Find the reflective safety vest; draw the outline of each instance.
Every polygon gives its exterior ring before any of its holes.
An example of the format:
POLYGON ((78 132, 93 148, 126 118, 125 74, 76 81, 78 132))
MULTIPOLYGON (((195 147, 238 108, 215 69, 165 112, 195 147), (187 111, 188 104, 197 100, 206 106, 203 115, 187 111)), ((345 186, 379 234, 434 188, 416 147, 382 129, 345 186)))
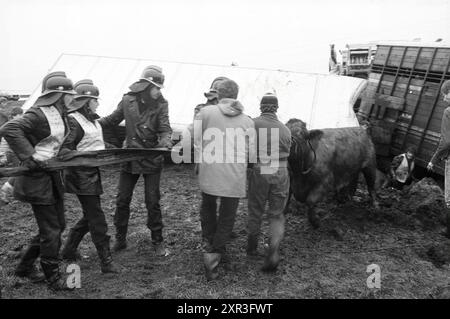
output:
POLYGON ((39 107, 46 118, 50 128, 50 135, 42 140, 34 147, 36 154, 34 155, 37 160, 41 161, 45 161, 56 156, 62 143, 64 139, 65 128, 63 119, 56 107, 52 106, 39 107))
POLYGON ((411 162, 411 166, 409 168, 408 161, 405 154, 400 154, 403 158, 401 163, 398 167, 395 172, 395 177, 398 182, 405 183, 407 180, 410 174, 414 168, 414 161, 411 162))
POLYGON ((78 112, 73 112, 68 116, 72 116, 80 125, 84 131, 84 135, 80 142, 78 143, 77 147, 77 151, 90 151, 105 150, 105 144, 103 138, 103 134, 101 125, 96 120, 94 123, 88 120, 87 120, 85 116, 78 112))

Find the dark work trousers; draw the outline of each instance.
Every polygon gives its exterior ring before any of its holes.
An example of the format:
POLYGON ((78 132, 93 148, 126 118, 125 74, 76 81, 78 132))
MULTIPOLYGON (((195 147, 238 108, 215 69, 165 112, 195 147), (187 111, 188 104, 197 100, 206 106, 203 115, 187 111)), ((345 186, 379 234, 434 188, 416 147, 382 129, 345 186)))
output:
POLYGON ((55 205, 32 205, 32 209, 38 225, 39 235, 32 238, 31 242, 24 255, 18 267, 17 271, 25 271, 25 268, 32 266, 39 255, 40 255, 42 268, 47 279, 50 279, 56 275, 59 275, 59 252, 61 245, 61 235, 65 228, 64 207, 63 199, 59 199, 55 205))
MULTIPOLYGON (((160 180, 161 172, 153 174, 143 174, 145 187, 145 201, 148 215, 147 216, 147 226, 151 231, 152 240, 155 244, 163 241, 162 233, 163 225, 160 204, 160 180)), ((114 217, 114 222, 117 232, 122 233, 126 233, 130 214, 130 204, 135 186, 141 174, 132 174, 125 171, 121 171, 119 182, 117 199, 116 202, 116 209, 114 217)))
POLYGON ((83 237, 88 231, 91 234, 92 240, 96 247, 103 245, 109 241, 109 237, 107 234, 108 229, 104 213, 101 207, 100 196, 98 195, 77 195, 78 198, 82 206, 83 212, 83 216, 75 225, 71 230, 77 232, 83 237))
POLYGON ((256 237, 259 235, 263 215, 268 201, 269 205, 268 215, 271 222, 279 220, 284 224, 284 217, 283 213, 288 200, 289 188, 290 183, 288 169, 285 167, 280 167, 273 173, 264 174, 261 170, 260 166, 255 165, 249 176, 248 203, 248 231, 249 235, 256 237))
POLYGON ((212 247, 212 252, 221 253, 225 253, 225 246, 228 241, 234 225, 237 210, 239 202, 239 198, 224 197, 220 197, 220 204, 218 218, 217 215, 217 202, 218 196, 213 196, 202 192, 202 201, 200 214, 203 238, 209 241, 212 247))

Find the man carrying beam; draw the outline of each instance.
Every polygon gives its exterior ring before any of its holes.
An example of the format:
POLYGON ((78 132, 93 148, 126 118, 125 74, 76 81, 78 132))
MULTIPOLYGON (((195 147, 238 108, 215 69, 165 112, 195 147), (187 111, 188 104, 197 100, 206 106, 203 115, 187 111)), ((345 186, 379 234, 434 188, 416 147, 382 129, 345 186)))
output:
MULTIPOLYGON (((99 167, 71 167, 64 171, 66 193, 76 194, 81 204, 83 211, 83 216, 70 231, 62 252, 62 258, 72 261, 78 259, 77 249, 86 232, 90 233, 98 254, 102 273, 119 273, 118 269, 113 262, 110 250, 110 237, 107 233, 108 228, 103 210, 101 206, 100 196, 103 192, 99 167)), ((69 160, 75 152, 97 151, 105 149, 105 143, 103 139, 103 131, 97 120, 96 110, 98 106, 99 89, 95 86, 91 80, 86 79, 77 82, 74 87, 77 94, 74 101, 68 111, 68 120, 70 131, 63 144, 58 156, 62 160, 69 160)))
POLYGON ((52 72, 45 77, 43 81, 42 93, 33 106, 19 119, 11 120, 0 129, 0 135, 4 137, 23 166, 27 167, 30 172, 15 179, 14 196, 19 200, 30 203, 38 226, 39 232, 37 236, 33 237, 30 244, 26 249, 14 274, 20 277, 26 277, 36 282, 46 279, 51 289, 58 290, 69 289, 59 269, 60 262, 58 256, 61 243, 61 235, 65 227, 63 196, 64 192, 61 173, 38 170, 43 162, 55 156, 59 150, 64 138, 68 131, 66 116, 67 107, 72 102, 75 92, 71 80, 67 78, 65 72, 52 72), (39 255, 41 260, 41 265, 45 278, 38 271, 34 264, 39 255))
MULTIPOLYGON (((99 120, 102 127, 110 127, 115 126, 125 120, 126 131, 125 148, 137 148, 172 147, 171 136, 172 131, 170 125, 168 113, 168 103, 161 94, 161 88, 163 88, 164 76, 160 67, 156 66, 148 66, 144 70, 140 79, 130 86, 130 92, 124 95, 116 110, 110 115, 99 120)), ((124 164, 120 175, 114 222, 116 229, 116 242, 114 246, 115 252, 127 248, 126 237, 130 212, 130 204, 135 186, 140 176, 143 175, 145 184, 145 201, 148 213, 147 226, 151 231, 152 240, 157 256, 163 256, 167 253, 163 243, 162 229, 163 225, 160 204, 160 178, 164 159, 163 155, 155 155, 142 160, 130 162, 124 164)))

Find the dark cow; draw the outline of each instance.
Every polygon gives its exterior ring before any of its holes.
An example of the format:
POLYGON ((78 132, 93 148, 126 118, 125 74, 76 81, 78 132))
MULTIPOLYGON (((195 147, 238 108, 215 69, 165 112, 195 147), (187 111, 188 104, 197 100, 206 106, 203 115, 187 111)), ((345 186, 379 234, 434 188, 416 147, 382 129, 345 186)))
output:
POLYGON ((302 202, 306 202, 308 206, 308 218, 313 227, 319 227, 319 220, 315 211, 315 204, 325 199, 326 196, 333 193, 342 199, 344 197, 348 198, 355 193, 360 171, 364 175, 373 206, 378 207, 375 190, 376 172, 376 158, 374 146, 365 128, 360 127, 314 130, 308 131, 304 122, 297 119, 290 119, 286 125, 292 132, 292 143, 289 161, 291 172, 291 190, 296 200, 302 202))

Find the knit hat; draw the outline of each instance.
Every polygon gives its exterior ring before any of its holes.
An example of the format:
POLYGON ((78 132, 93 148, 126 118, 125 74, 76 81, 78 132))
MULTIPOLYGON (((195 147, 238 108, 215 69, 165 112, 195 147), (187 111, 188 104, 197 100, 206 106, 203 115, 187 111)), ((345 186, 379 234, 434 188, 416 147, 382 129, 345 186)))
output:
POLYGON ((450 80, 446 80, 442 85, 441 89, 441 93, 445 95, 449 93, 450 91, 450 80))
POLYGON ((278 100, 276 95, 272 93, 266 93, 262 98, 260 104, 260 110, 263 112, 275 112, 278 108, 278 100))

